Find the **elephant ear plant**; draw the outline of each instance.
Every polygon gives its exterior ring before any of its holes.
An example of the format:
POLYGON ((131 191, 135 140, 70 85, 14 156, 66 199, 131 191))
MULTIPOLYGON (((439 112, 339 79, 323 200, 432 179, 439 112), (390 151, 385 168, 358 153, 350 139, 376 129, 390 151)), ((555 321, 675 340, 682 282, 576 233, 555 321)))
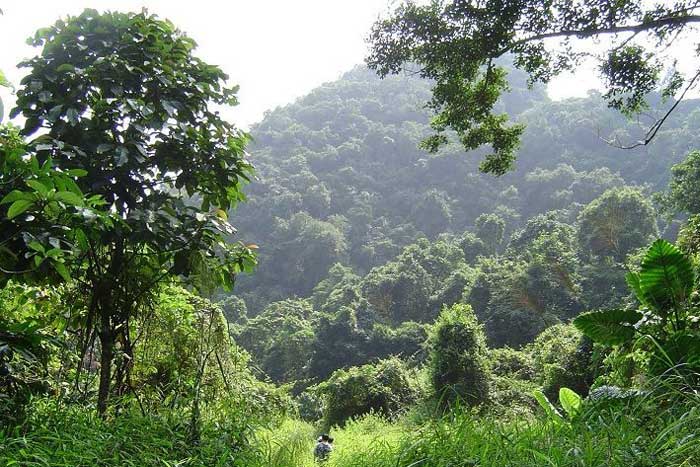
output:
POLYGON ((594 341, 604 345, 614 346, 628 344, 642 337, 647 337, 652 342, 650 368, 651 374, 663 374, 671 369, 675 372, 696 373, 700 370, 700 330, 698 324, 698 308, 696 304, 696 277, 691 259, 672 244, 660 238, 650 246, 643 259, 638 272, 630 272, 627 276, 627 282, 640 304, 637 310, 616 309, 584 313, 574 320, 574 325, 594 341))

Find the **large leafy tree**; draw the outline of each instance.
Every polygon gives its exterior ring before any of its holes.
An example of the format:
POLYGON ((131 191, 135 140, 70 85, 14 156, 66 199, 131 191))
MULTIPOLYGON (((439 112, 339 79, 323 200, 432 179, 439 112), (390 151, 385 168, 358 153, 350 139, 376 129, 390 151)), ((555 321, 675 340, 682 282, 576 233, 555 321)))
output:
POLYGON ((687 156, 685 160, 672 166, 671 171, 672 175, 667 192, 662 195, 660 200, 663 207, 669 214, 675 214, 682 213, 693 215, 700 213, 700 167, 700 151, 691 151, 687 156))
MULTIPOLYGON (((481 170, 495 174, 503 174, 512 168, 523 127, 509 124, 508 117, 495 111, 498 100, 508 90, 507 73, 499 59, 511 55, 516 67, 527 72, 532 82, 546 83, 559 74, 576 69, 590 52, 580 45, 590 45, 591 41, 606 39, 606 51, 596 58, 605 86, 605 97, 610 106, 629 114, 639 112, 647 106, 647 94, 659 90, 665 99, 678 95, 681 100, 700 78, 700 70, 684 75, 658 51, 676 44, 695 23, 700 22, 700 2, 696 0, 641 2, 637 0, 596 0, 584 2, 569 0, 494 0, 476 1, 454 0, 433 0, 427 4, 418 4, 412 1, 403 2, 389 17, 376 22, 370 36, 372 50, 366 62, 382 76, 416 68, 421 76, 434 80, 433 96, 428 106, 438 113, 432 124, 437 133, 424 141, 426 148, 436 151, 446 140, 445 130, 454 130, 467 150, 490 144, 492 150, 481 163, 481 170)), ((653 123, 638 145, 650 143, 669 113, 653 123)))
POLYGON ((634 250, 642 247, 658 234, 654 209, 652 205, 638 189, 627 187, 616 189, 610 189, 585 207, 578 216, 578 235, 583 251, 589 254, 602 257, 611 257, 616 261, 621 262, 634 250))
POLYGON ((78 170, 86 175, 77 181, 81 191, 103 197, 102 211, 113 218, 111 227, 74 229, 75 240, 86 253, 81 267, 73 273, 86 292, 85 348, 98 337, 101 351, 101 370, 97 410, 104 414, 112 387, 113 365, 117 362, 114 391, 129 386, 129 366, 133 356, 133 343, 129 335, 130 322, 155 295, 159 284, 169 276, 207 277, 207 281, 231 286, 234 274, 253 265, 252 253, 246 246, 223 243, 223 234, 233 232, 225 213, 243 198, 241 187, 251 170, 243 152, 248 137, 222 118, 213 106, 236 104, 235 88, 226 87, 224 71, 192 55, 196 44, 172 25, 149 14, 100 13, 90 9, 78 16, 68 18, 38 32, 30 42, 43 50, 41 54, 20 64, 30 71, 21 82, 12 116, 24 115, 23 135, 37 135, 33 141, 39 158, 51 158, 60 170, 78 170))

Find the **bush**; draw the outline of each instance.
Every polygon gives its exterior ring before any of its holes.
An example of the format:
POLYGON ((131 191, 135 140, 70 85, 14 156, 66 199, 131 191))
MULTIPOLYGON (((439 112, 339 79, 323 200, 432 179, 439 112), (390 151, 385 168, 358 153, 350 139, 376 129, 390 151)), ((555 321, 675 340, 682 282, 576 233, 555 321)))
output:
POLYGON ((427 338, 427 325, 410 321, 406 321, 395 328, 378 323, 374 325, 370 334, 367 347, 374 357, 384 358, 390 356, 399 356, 404 359, 414 359, 419 361, 424 360, 423 346, 427 338))
POLYGON ((532 380, 535 376, 535 368, 532 356, 529 352, 521 350, 516 350, 509 347, 502 347, 504 348, 490 349, 489 354, 491 365, 491 369, 495 376, 504 377, 511 377, 523 380, 532 380))
POLYGON ((594 378, 593 357, 593 343, 579 332, 572 324, 558 324, 549 328, 539 335, 534 342, 528 348, 533 360, 536 374, 546 396, 551 400, 557 400, 560 387, 568 387, 583 396, 587 395, 594 378))
POLYGON ((433 390, 446 405, 458 400, 473 406, 484 402, 488 396, 490 375, 484 331, 469 305, 456 304, 442 311, 431 331, 428 342, 433 390))
POLYGON ((418 391, 414 381, 415 375, 413 371, 409 370, 403 361, 395 357, 391 357, 378 363, 338 370, 332 374, 329 380, 318 386, 318 390, 324 397, 324 420, 327 426, 340 425, 344 424, 348 419, 372 412, 378 413, 390 417, 396 417, 406 406, 418 399, 418 391))

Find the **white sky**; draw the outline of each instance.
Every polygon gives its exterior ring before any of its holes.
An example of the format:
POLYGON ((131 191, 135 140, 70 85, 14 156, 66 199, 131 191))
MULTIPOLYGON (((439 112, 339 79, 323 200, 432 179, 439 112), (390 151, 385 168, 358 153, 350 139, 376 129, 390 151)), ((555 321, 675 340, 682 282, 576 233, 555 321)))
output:
MULTIPOLYGON (((24 43, 40 27, 46 27, 67 14, 75 15, 88 7, 103 10, 138 11, 145 6, 152 13, 171 20, 199 44, 198 55, 210 63, 220 65, 230 76, 232 84, 240 84, 239 100, 241 104, 226 115, 244 129, 262 118, 264 111, 289 103, 321 84, 339 78, 342 73, 362 62, 367 51, 366 37, 372 24, 380 14, 387 13, 391 0, 90 0, 0 0, 0 8, 5 12, 0 18, 0 68, 12 83, 17 84, 23 73, 15 67, 18 62, 38 52, 24 43)), ((597 86, 597 81, 590 70, 560 78, 550 85, 550 95, 555 98, 585 95, 588 89, 597 86)), ((6 91, 0 91, 8 111, 13 102, 6 91)))

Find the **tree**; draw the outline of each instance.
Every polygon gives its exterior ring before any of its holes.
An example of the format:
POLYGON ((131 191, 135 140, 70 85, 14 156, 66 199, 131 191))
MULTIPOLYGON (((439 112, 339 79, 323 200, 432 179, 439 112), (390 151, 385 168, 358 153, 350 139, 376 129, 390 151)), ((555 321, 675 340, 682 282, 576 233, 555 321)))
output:
POLYGON ((527 353, 531 355, 535 373, 545 395, 551 399, 556 398, 561 388, 566 387, 575 391, 582 396, 586 396, 593 381, 592 355, 593 351, 592 341, 583 335, 572 324, 558 324, 548 328, 537 337, 534 342, 526 347, 527 353))
POLYGON ((670 214, 684 213, 689 215, 700 214, 700 151, 691 151, 686 157, 684 161, 671 167, 671 172, 672 176, 666 193, 661 196, 661 201, 665 210, 670 214))
POLYGON ((525 2, 434 0, 425 6, 408 1, 400 5, 390 16, 375 23, 370 36, 371 50, 366 63, 383 77, 417 66, 419 75, 435 81, 429 107, 438 114, 431 123, 436 134, 423 141, 426 148, 434 152, 448 140, 444 133, 449 129, 455 131, 465 148, 470 150, 488 144, 492 150, 481 163, 481 171, 501 175, 512 168, 523 129, 521 124, 509 125, 507 115, 493 112, 498 100, 508 90, 507 73, 500 59, 510 55, 516 67, 527 72, 531 82, 546 83, 561 73, 575 70, 587 53, 576 47, 578 43, 610 38, 606 51, 597 61, 606 88, 605 97, 609 106, 628 114, 638 113, 647 107, 647 93, 658 90, 666 100, 680 93, 679 99, 664 116, 655 122, 637 146, 649 143, 677 104, 700 77, 700 70, 683 75, 671 60, 668 67, 657 48, 672 46, 694 24, 700 22, 700 3, 696 0, 681 0, 671 3, 644 3, 634 0, 613 1, 603 0, 582 3, 565 0, 525 2))
POLYGON ((610 189, 586 206, 578 216, 578 235, 583 251, 593 255, 602 257, 609 256, 622 263, 629 253, 644 246, 654 237, 658 236, 655 214, 653 206, 638 189, 626 187, 618 189, 610 189))
POLYGON ((79 254, 72 229, 85 225, 97 227, 105 220, 92 208, 101 202, 97 197, 85 197, 75 181, 78 175, 85 175, 83 170, 57 170, 52 159, 39 157, 34 147, 27 144, 21 136, 18 128, 11 126, 0 126, 0 286, 4 286, 11 277, 24 282, 31 281, 49 282, 69 279, 69 263, 79 254))
POLYGON ((433 388, 437 396, 447 403, 460 400, 470 405, 477 405, 488 399, 490 370, 488 362, 486 342, 483 329, 469 305, 457 304, 443 310, 431 330, 428 341, 428 347, 430 354, 430 369, 433 388))
POLYGON ((406 321, 430 322, 435 316, 429 308, 429 301, 432 283, 430 275, 414 257, 402 255, 398 260, 377 268, 373 268, 362 281, 362 294, 385 322, 396 324, 406 321))
POLYGON ((248 350, 265 373, 275 382, 287 382, 303 379, 306 375, 306 367, 311 357, 311 348, 314 337, 314 328, 318 320, 314 315, 314 311, 308 301, 288 299, 283 301, 271 303, 262 313, 248 321, 236 337, 236 341, 243 347, 248 350))
POLYGON ((476 232, 477 237, 482 240, 491 254, 495 253, 502 241, 505 229, 505 221, 499 216, 495 214, 482 214, 475 220, 476 232))
POLYGON ((146 13, 101 13, 86 9, 80 16, 67 18, 37 32, 30 43, 43 48, 41 54, 19 65, 30 70, 17 93, 17 105, 10 116, 24 115, 23 135, 39 135, 32 141, 40 159, 51 159, 60 170, 77 170, 86 175, 76 182, 84 192, 103 197, 102 212, 113 220, 111 225, 99 229, 75 228, 76 240, 86 252, 75 275, 88 297, 83 352, 96 334, 100 342, 101 368, 98 396, 98 412, 105 414, 113 378, 112 367, 117 357, 115 392, 128 387, 129 369, 133 356, 133 344, 129 335, 129 323, 155 295, 159 284, 173 275, 200 279, 199 284, 218 283, 231 287, 234 274, 254 266, 251 250, 244 245, 226 245, 222 234, 233 232, 225 213, 243 198, 241 188, 252 170, 243 153, 248 137, 220 117, 211 105, 235 105, 235 88, 225 87, 226 76, 218 67, 207 64, 193 55, 196 43, 169 23, 146 13), (121 350, 115 355, 117 341, 121 350))

